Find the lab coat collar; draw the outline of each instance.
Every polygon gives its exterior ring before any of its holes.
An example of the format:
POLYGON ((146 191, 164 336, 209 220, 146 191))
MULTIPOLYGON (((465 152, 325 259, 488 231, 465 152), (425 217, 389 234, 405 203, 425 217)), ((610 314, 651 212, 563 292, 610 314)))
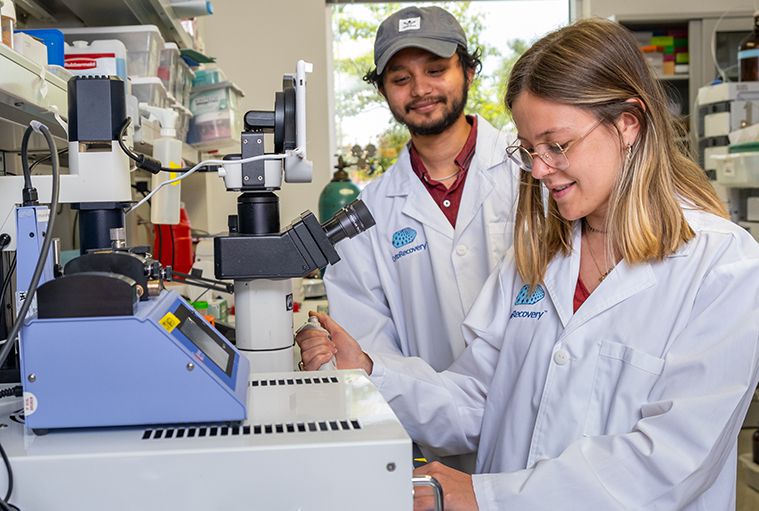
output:
MULTIPOLYGON (((495 181, 492 174, 493 169, 503 164, 505 156, 506 134, 502 131, 497 130, 484 119, 478 116, 478 128, 475 155, 470 165, 456 222, 456 233, 463 233, 476 216, 484 202, 491 193, 504 193, 504 191, 495 191, 495 181)), ((386 197, 407 197, 402 212, 452 239, 454 235, 453 228, 411 168, 410 158, 408 147, 404 147, 394 167, 390 170, 389 181, 386 193, 386 197)), ((503 201, 507 200, 504 194, 503 201)))
POLYGON ((656 279, 651 264, 643 263, 631 265, 624 261, 620 262, 589 297, 576 313, 573 312, 573 299, 579 273, 581 237, 581 222, 577 221, 574 225, 573 240, 573 252, 568 256, 557 256, 549 264, 544 281, 547 291, 551 297, 563 326, 565 327, 565 336, 589 320, 629 298, 655 285, 656 279))
MULTIPOLYGON (((470 170, 474 171, 467 176, 467 182, 473 173, 484 173, 490 175, 494 169, 506 161, 505 150, 507 143, 507 133, 502 130, 497 130, 484 118, 477 116, 478 130, 474 157, 470 165, 470 170)), ((404 146, 396 162, 390 170, 387 176, 388 182, 386 197, 409 196, 415 188, 411 186, 411 181, 419 181, 418 177, 414 174, 411 165, 408 146, 404 146)), ((489 181, 492 185, 492 176, 489 181)))
POLYGON ((389 172, 388 178, 389 180, 386 195, 390 197, 406 197, 401 212, 453 240, 454 230, 450 223, 418 177, 414 174, 411 165, 408 147, 404 147, 396 163, 389 172))

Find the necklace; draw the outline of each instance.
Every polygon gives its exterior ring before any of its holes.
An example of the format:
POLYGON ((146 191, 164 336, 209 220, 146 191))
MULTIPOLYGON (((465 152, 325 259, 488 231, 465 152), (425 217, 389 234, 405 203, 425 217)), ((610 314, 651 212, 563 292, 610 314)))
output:
MULTIPOLYGON (((456 172, 447 176, 441 178, 433 179, 431 180, 438 182, 440 182, 445 181, 457 176, 461 171, 460 167, 456 172)), ((427 182, 430 182, 430 179, 426 176, 428 175, 424 174, 424 177, 427 182)))
MULTIPOLYGON (((613 270, 614 266, 605 271, 606 272, 602 271, 600 266, 592 250, 590 241, 586 241, 588 252, 590 255, 594 265, 596 268, 600 276, 599 279, 599 283, 603 281, 611 272, 613 270)), ((585 220, 584 225, 589 228, 590 228, 589 224, 585 220)), ((601 231, 595 231, 598 232, 603 232, 601 231)))
POLYGON ((589 230, 592 232, 600 234, 607 234, 607 231, 602 230, 592 227, 588 221, 584 218, 583 221, 584 224, 587 228, 589 230))

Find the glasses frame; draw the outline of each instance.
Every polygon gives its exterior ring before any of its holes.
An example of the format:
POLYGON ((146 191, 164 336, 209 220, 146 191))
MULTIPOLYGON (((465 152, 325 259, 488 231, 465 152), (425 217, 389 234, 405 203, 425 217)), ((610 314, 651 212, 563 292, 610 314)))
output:
POLYGON ((557 170, 564 170, 568 169, 570 164, 567 153, 571 147, 573 147, 584 139, 604 121, 599 119, 579 137, 572 140, 563 145, 556 142, 551 142, 536 144, 535 151, 529 151, 520 144, 515 144, 509 145, 506 149, 507 156, 522 170, 526 172, 531 173, 533 169, 533 163, 536 156, 548 166, 557 170), (550 161, 552 160, 550 150, 539 151, 541 146, 553 147, 558 149, 558 152, 553 152, 554 155, 561 154, 566 164, 559 165, 550 161), (530 156, 529 169, 524 160, 516 153, 522 153, 530 156))

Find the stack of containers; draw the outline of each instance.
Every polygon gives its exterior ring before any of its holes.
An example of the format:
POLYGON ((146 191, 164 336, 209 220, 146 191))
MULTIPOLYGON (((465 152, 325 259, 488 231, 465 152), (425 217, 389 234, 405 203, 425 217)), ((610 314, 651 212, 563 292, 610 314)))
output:
POLYGON ((176 130, 176 135, 179 140, 186 141, 192 114, 189 109, 189 95, 194 74, 190 68, 181 57, 178 46, 173 43, 166 43, 161 53, 158 75, 167 92, 167 102, 166 106, 174 109, 178 115, 176 130))
POLYGON ((651 31, 640 31, 634 33, 640 48, 650 65, 657 75, 666 77, 678 74, 685 75, 689 74, 689 60, 687 30, 675 28, 668 28, 663 30, 651 31))
POLYGON ((115 39, 121 41, 127 49, 127 74, 131 77, 157 77, 161 51, 164 45, 163 39, 158 28, 152 25, 140 25, 136 26, 100 27, 74 28, 62 28, 66 41, 70 43, 76 40, 90 42, 106 39, 115 39))
POLYGON ((180 58, 179 48, 175 43, 167 42, 161 50, 158 71, 158 76, 171 99, 177 99, 174 94, 176 86, 175 85, 177 79, 178 69, 178 61, 180 58))
POLYGON ((221 69, 213 67, 196 70, 190 97, 190 109, 192 116, 187 142, 198 148, 204 150, 215 149, 239 142, 242 125, 241 113, 238 107, 239 101, 244 95, 241 89, 227 79, 221 69))
POLYGON ((195 77, 195 73, 187 63, 181 57, 177 62, 177 70, 173 93, 176 100, 184 107, 189 108, 190 96, 191 91, 195 77))

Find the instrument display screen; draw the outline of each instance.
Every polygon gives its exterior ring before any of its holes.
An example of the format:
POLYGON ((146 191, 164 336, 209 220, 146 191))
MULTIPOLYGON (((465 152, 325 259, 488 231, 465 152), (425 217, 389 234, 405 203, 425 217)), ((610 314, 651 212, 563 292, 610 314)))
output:
POLYGON ((190 310, 183 306, 180 306, 175 313, 180 322, 178 329, 191 343, 195 345, 202 354, 228 376, 231 377, 234 365, 234 358, 235 352, 224 339, 207 325, 195 317, 195 312, 190 310))

